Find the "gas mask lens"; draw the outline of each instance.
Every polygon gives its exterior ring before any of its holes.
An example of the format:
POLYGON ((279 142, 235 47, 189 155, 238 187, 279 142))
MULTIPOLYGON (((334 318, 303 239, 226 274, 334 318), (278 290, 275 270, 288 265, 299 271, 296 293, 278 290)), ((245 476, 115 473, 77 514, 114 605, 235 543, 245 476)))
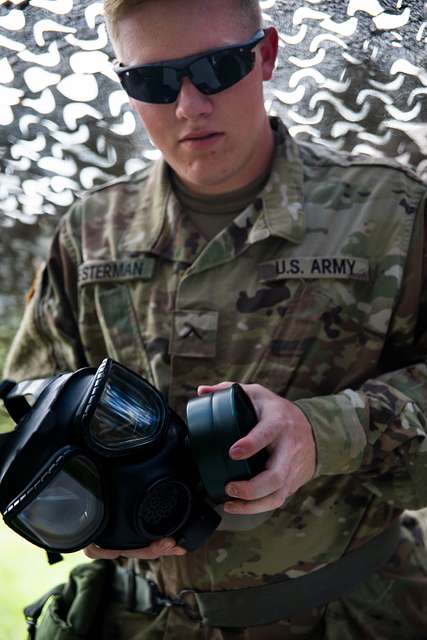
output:
POLYGON ((87 434, 92 445, 107 455, 128 454, 132 449, 155 442, 159 439, 165 423, 166 409, 163 401, 158 391, 148 383, 124 367, 111 361, 104 361, 105 365, 100 367, 95 377, 83 419, 87 421, 87 434))
POLYGON ((9 506, 5 513, 5 519, 12 528, 22 532, 39 544, 64 550, 70 550, 81 548, 81 541, 91 539, 102 523, 104 515, 103 499, 100 478, 95 465, 83 455, 76 455, 66 459, 60 467, 62 456, 53 463, 30 490, 9 506), (46 483, 44 488, 40 490, 38 485, 46 483))

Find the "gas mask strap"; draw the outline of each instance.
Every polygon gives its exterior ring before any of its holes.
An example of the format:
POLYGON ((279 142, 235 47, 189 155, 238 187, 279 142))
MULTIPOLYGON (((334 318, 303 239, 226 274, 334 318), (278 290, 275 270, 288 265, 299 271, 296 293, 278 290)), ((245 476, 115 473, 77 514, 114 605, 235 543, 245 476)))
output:
POLYGON ((11 432, 6 432, 8 433, 1 433, 0 436, 0 457, 1 459, 2 451, 8 443, 11 432))
POLYGON ((54 378, 45 378, 41 379, 33 379, 17 382, 6 379, 0 382, 0 397, 3 401, 6 409, 13 420, 17 423, 22 419, 35 403, 43 391, 54 378))
POLYGON ((57 552, 46 550, 47 557, 49 565, 52 565, 57 563, 63 561, 63 556, 58 552, 57 552))
POLYGON ((0 399, 4 400, 9 393, 16 384, 15 382, 7 379, 3 379, 5 380, 0 381, 0 399))

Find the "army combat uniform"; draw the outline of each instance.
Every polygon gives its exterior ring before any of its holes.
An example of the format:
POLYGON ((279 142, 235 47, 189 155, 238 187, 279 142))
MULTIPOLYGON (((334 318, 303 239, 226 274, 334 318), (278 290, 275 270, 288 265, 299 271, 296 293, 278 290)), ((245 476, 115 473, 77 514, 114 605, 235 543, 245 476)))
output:
MULTIPOLYGON (((363 545, 398 519, 404 510, 427 506, 427 277, 426 188, 413 174, 388 162, 337 154, 318 145, 295 144, 280 121, 271 119, 279 141, 270 177, 257 199, 207 243, 181 207, 171 187, 169 169, 163 160, 128 178, 120 179, 82 198, 61 221, 49 257, 9 355, 5 374, 18 380, 98 364, 107 355, 142 374, 162 391, 171 406, 184 416, 186 402, 195 395, 197 385, 229 380, 260 384, 298 404, 312 425, 317 447, 316 477, 274 512, 248 517, 227 515, 220 529, 196 552, 139 564, 140 571, 150 573, 163 593, 172 597, 186 587, 202 592, 226 591, 292 581, 322 568, 363 545)), ((398 548, 385 566, 343 597, 276 622, 241 629, 210 627, 190 618, 181 607, 163 608, 157 616, 126 611, 122 603, 113 603, 108 609, 105 637, 127 640, 202 638, 211 640, 296 638, 359 639, 427 638, 427 558, 415 519, 406 517, 398 548)))

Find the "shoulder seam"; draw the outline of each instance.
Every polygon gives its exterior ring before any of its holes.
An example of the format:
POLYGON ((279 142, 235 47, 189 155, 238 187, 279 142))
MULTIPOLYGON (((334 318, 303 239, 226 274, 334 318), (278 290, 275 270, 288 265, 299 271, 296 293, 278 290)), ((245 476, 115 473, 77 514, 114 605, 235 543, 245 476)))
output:
POLYGON ((321 162, 322 166, 340 166, 344 168, 348 168, 353 166, 378 167, 395 170, 405 174, 409 178, 427 188, 426 184, 412 166, 405 166, 396 161, 391 158, 383 157, 374 158, 368 155, 365 156, 360 154, 352 155, 351 152, 339 152, 332 148, 325 146, 326 152, 324 156, 316 151, 318 147, 323 148, 323 146, 305 141, 296 143, 301 147, 311 151, 321 162))
POLYGON ((149 171, 152 166, 152 162, 149 162, 145 167, 129 175, 125 175, 119 176, 89 189, 80 191, 77 196, 80 200, 95 193, 123 184, 139 183, 147 179, 149 171))
POLYGON ((68 251, 70 256, 74 263, 76 267, 78 266, 81 261, 81 251, 79 251, 79 247, 73 232, 70 217, 70 215, 65 215, 61 222, 62 224, 62 229, 64 244, 68 251))

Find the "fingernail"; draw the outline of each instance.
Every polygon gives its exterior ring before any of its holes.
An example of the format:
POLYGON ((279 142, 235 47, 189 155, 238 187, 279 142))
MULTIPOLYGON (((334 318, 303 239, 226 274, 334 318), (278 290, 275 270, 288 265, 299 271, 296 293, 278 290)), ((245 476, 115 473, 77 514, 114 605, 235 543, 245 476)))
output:
POLYGON ((228 512, 232 513, 236 512, 236 507, 234 503, 232 502, 227 502, 225 503, 224 504, 224 510, 228 512))
POLYGON ((238 492, 236 487, 233 485, 229 485, 227 488, 227 493, 232 496, 236 497, 238 496, 238 492))
POLYGON ((242 457, 243 453, 243 450, 239 447, 232 447, 230 451, 230 453, 231 457, 235 458, 239 458, 242 457))

